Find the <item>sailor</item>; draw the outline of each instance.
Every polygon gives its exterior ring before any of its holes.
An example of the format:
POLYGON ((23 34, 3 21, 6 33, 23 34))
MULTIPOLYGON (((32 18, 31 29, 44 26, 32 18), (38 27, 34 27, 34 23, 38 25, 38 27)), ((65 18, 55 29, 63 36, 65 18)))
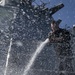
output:
POLYGON ((71 73, 73 72, 73 68, 72 64, 73 54, 71 48, 70 41, 71 39, 69 31, 65 29, 60 28, 59 25, 61 21, 60 19, 57 21, 53 20, 51 23, 51 30, 52 30, 49 34, 49 42, 53 44, 54 49, 56 52, 56 54, 59 59, 59 69, 58 67, 59 71, 59 75, 75 75, 71 73))

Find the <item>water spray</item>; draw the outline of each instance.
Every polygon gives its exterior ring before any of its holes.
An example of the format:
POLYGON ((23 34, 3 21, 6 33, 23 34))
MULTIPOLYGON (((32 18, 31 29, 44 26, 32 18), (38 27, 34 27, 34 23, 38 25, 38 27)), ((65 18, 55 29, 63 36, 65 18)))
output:
POLYGON ((27 75, 33 64, 36 58, 43 49, 45 46, 49 41, 48 37, 47 39, 38 46, 36 50, 33 54, 33 55, 29 61, 29 62, 25 68, 23 75, 27 75))
POLYGON ((12 43, 12 37, 10 40, 10 43, 7 56, 6 61, 5 68, 4 75, 7 75, 8 66, 10 55, 12 43))

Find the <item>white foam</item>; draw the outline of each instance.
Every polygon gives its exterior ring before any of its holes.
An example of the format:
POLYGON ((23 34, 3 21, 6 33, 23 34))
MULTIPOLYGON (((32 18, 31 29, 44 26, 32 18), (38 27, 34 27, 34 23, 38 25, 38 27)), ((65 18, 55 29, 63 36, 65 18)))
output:
POLYGON ((33 55, 30 60, 26 67, 25 68, 23 75, 27 75, 34 62, 36 58, 43 49, 45 46, 49 41, 49 39, 47 39, 39 45, 36 50, 33 54, 33 55))
POLYGON ((12 43, 12 37, 10 40, 10 43, 7 56, 6 61, 5 68, 4 75, 7 75, 8 64, 9 62, 10 55, 12 43))

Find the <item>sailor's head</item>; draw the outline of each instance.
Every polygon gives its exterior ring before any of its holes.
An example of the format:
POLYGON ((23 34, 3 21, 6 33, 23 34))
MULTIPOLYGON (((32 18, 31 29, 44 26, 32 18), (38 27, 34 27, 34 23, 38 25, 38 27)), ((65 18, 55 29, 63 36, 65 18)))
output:
POLYGON ((54 19, 51 23, 51 29, 54 31, 58 29, 59 29, 59 25, 61 21, 60 19, 56 21, 54 19))
POLYGON ((58 27, 59 29, 59 25, 57 25, 57 23, 54 19, 51 23, 51 28, 53 31, 57 29, 58 27))

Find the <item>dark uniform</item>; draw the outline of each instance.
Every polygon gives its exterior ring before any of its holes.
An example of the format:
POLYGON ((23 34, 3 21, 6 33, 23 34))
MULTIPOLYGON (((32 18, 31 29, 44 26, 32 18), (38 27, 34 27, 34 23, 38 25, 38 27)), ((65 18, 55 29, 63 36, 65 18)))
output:
POLYGON ((50 32, 49 35, 50 44, 51 42, 53 45, 55 50, 60 62, 59 63, 59 75, 75 75, 75 74, 72 74, 73 70, 72 62, 73 56, 73 55, 70 44, 70 38, 71 40, 70 35, 70 34, 67 30, 59 28, 59 29, 54 32, 50 32))

